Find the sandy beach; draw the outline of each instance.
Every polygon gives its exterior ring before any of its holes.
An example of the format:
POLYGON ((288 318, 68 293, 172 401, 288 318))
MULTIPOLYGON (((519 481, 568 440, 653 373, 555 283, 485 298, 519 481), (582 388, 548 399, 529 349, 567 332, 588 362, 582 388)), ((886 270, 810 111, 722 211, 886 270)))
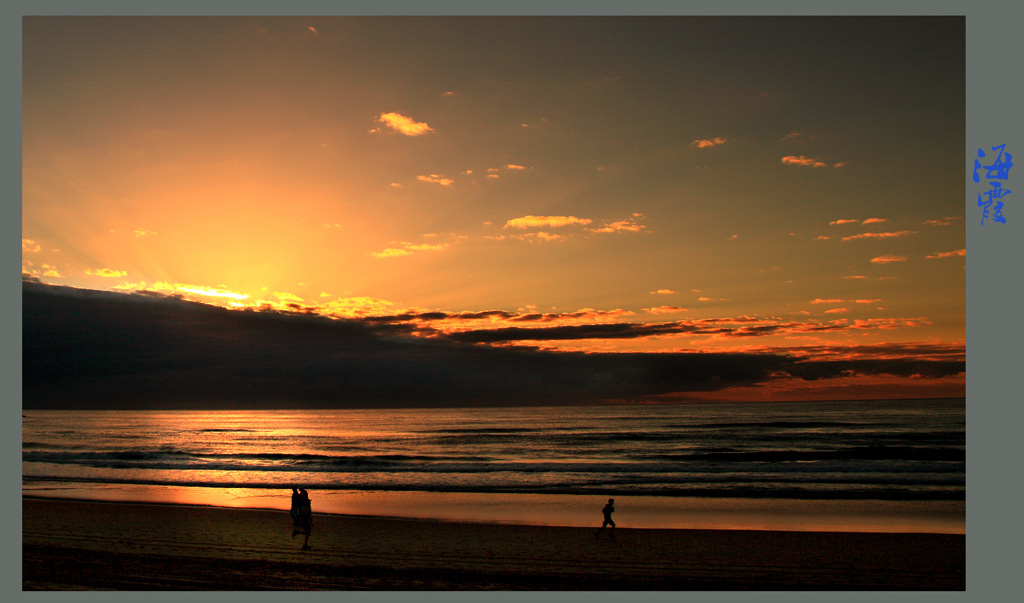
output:
POLYGON ((917 534, 716 530, 616 529, 615 538, 595 538, 593 528, 449 522, 316 514, 309 550, 301 550, 302 536, 292 538, 291 520, 285 511, 173 505, 69 501, 25 498, 23 502, 23 590, 580 590, 963 590, 965 586, 965 536, 961 534, 917 534))

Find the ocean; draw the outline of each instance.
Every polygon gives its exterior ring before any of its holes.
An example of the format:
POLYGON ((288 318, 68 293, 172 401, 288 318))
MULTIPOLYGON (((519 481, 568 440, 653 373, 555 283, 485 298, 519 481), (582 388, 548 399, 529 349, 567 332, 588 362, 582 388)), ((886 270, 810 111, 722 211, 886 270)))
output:
POLYGON ((965 399, 936 400, 733 403, 627 406, 385 410, 173 411, 23 411, 23 495, 287 509, 292 486, 310 490, 316 512, 382 515, 417 518, 591 526, 607 498, 616 498, 617 518, 635 527, 726 527, 772 529, 856 529, 963 532, 966 490, 965 399))

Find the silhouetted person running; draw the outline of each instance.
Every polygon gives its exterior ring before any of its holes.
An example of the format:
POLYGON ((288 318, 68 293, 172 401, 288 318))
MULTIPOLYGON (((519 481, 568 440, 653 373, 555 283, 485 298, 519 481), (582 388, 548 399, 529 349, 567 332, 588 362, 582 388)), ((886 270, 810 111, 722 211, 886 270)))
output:
POLYGON ((614 499, 609 499, 607 504, 603 508, 602 510, 604 518, 601 528, 594 534, 598 539, 601 533, 605 528, 607 526, 611 525, 610 537, 614 539, 614 534, 615 524, 611 516, 614 511, 614 499))
POLYGON ((305 539, 302 548, 304 550, 311 548, 308 543, 312 527, 311 501, 305 488, 297 491, 296 509, 297 507, 297 518, 294 525, 293 538, 300 533, 305 535, 305 539))

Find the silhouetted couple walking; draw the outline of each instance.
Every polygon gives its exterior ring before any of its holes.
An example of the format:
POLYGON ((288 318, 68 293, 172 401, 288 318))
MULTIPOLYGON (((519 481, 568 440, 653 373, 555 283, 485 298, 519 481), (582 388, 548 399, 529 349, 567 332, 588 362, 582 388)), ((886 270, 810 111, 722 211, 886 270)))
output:
POLYGON ((306 490, 293 488, 292 490, 291 507, 290 513, 293 520, 293 538, 299 534, 304 534, 305 538, 302 549, 306 550, 310 548, 308 543, 312 527, 311 501, 306 490))

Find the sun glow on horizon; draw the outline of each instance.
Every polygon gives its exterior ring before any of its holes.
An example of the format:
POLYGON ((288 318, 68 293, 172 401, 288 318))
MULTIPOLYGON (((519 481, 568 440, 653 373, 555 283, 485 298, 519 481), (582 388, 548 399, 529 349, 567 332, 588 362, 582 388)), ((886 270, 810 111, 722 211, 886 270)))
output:
POLYGON ((294 21, 272 17, 147 17, 131 19, 26 17, 22 27, 22 270, 30 279, 77 288, 158 294, 234 309, 374 320, 406 335, 484 346, 613 353, 743 350, 754 341, 764 345, 874 345, 965 340, 965 242, 961 179, 965 96, 961 22, 955 19, 879 20, 889 35, 878 43, 859 20, 823 20, 803 34, 764 19, 762 52, 754 56, 734 41, 744 26, 732 19, 641 18, 625 29, 614 19, 334 18, 294 21), (834 39, 845 56, 859 56, 857 68, 824 59, 822 39, 834 39), (845 107, 812 126, 792 117, 817 114, 829 103, 845 107), (446 65, 444 84, 431 79, 424 65, 446 65), (880 167, 923 156, 898 173, 880 167), (579 52, 563 53, 566 35, 579 42, 579 52), (782 59, 803 56, 799 67, 782 59))

